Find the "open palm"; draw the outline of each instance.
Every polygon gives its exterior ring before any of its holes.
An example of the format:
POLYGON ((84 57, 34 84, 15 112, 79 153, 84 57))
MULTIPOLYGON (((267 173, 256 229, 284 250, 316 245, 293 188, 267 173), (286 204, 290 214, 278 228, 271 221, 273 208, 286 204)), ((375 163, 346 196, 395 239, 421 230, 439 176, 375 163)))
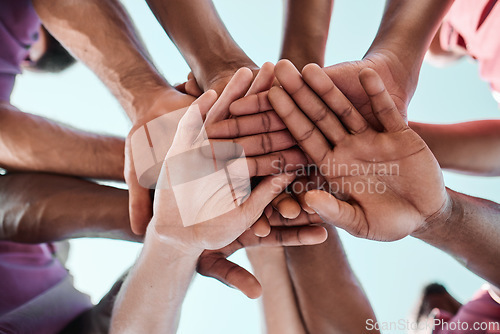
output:
MULTIPOLYGON (((293 90, 291 97, 281 87, 270 90, 269 98, 273 106, 303 150, 314 162, 327 181, 324 191, 314 190, 306 194, 306 202, 325 220, 357 236, 377 240, 396 240, 404 237, 423 227, 428 219, 438 214, 446 205, 448 201, 439 165, 423 140, 408 127, 376 72, 367 68, 360 73, 361 85, 370 99, 370 103, 374 115, 383 128, 383 132, 375 130, 340 91, 318 66, 308 65, 303 71, 303 77, 307 85, 293 90)), ((281 72, 289 71, 288 80, 292 75, 292 69, 282 66, 281 72)), ((283 74, 276 74, 288 92, 287 85, 280 79, 283 74)))

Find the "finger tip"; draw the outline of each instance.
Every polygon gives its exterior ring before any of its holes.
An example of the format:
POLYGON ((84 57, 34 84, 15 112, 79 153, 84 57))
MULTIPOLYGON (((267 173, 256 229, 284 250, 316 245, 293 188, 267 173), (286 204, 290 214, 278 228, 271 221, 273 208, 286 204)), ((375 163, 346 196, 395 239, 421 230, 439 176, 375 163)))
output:
POLYGON ((299 205, 295 202, 288 202, 286 206, 286 207, 278 209, 283 218, 290 219, 295 219, 300 215, 301 209, 300 205, 299 205))
POLYGON ((318 64, 314 63, 310 63, 308 64, 307 64, 303 67, 302 72, 303 76, 305 74, 309 74, 313 73, 319 69, 321 69, 321 68, 318 64))
POLYGON ((255 299, 259 298, 262 294, 262 288, 260 284, 258 282, 256 285, 247 291, 245 293, 246 296, 251 299, 255 299))
POLYGON ((261 238, 267 237, 269 235, 271 231, 271 227, 269 226, 266 228, 259 228, 254 230, 254 235, 261 238))

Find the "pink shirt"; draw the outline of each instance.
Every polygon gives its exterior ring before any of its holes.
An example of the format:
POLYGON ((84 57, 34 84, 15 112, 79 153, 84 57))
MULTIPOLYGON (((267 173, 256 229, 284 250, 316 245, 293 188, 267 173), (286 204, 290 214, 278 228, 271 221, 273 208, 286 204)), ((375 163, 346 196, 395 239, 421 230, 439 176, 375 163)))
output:
POLYGON ((440 310, 435 320, 448 323, 434 328, 433 334, 500 334, 500 304, 492 298, 492 293, 487 288, 483 288, 476 293, 472 299, 461 307, 455 316, 440 310))
POLYGON ((467 52, 479 62, 480 74, 483 80, 488 81, 494 91, 500 92, 500 3, 496 0, 455 0, 448 14, 444 20, 442 25, 440 37, 441 45, 444 50, 449 50, 458 45, 466 48, 467 52))

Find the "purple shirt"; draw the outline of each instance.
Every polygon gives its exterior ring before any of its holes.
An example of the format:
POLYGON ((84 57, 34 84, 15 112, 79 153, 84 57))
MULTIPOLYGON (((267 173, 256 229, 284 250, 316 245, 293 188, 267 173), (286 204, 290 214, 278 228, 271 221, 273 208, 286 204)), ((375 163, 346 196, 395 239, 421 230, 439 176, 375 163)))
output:
POLYGON ((20 63, 27 58, 30 46, 37 40, 40 26, 40 21, 32 5, 31 0, 2 0, 0 3, 0 101, 9 101, 16 75, 21 73, 20 63))
POLYGON ((76 290, 73 286, 71 277, 65 268, 54 256, 52 244, 23 244, 5 241, 0 241, 0 333, 25 333, 54 334, 59 332, 71 321, 84 311, 92 307, 89 297, 76 290))

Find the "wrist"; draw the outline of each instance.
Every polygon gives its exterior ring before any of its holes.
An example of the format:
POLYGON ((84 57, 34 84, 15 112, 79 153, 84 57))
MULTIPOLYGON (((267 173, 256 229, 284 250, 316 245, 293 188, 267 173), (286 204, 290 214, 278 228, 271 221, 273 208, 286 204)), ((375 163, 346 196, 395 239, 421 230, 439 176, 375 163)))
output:
POLYGON ((155 217, 153 217, 147 228, 146 232, 145 243, 147 242, 151 244, 154 248, 163 250, 161 251, 169 250, 166 254, 170 258, 173 254, 177 258, 181 258, 190 261, 197 261, 200 255, 203 253, 204 249, 199 248, 195 247, 184 241, 180 240, 177 236, 173 235, 166 235, 163 233, 159 232, 158 223, 155 217))
POLYGON ((136 100, 131 110, 130 115, 127 111, 132 122, 133 128, 142 126, 146 123, 158 117, 164 115, 168 110, 163 107, 157 107, 159 103, 164 103, 164 101, 175 100, 178 94, 182 94, 170 85, 166 85, 164 86, 157 86, 146 92, 139 94, 140 98, 136 100))
POLYGON ((443 240, 447 239, 451 232, 462 219, 464 209, 461 201, 460 194, 450 189, 446 188, 447 198, 441 209, 431 216, 427 218, 424 225, 413 233, 412 236, 431 244, 441 244, 443 240))
POLYGON ((193 74, 194 74, 198 84, 203 91, 210 89, 212 85, 219 80, 224 78, 231 77, 239 68, 246 67, 256 71, 259 67, 255 63, 244 54, 233 54, 232 56, 224 57, 219 57, 215 56, 211 59, 208 60, 203 64, 193 69, 193 74))
POLYGON ((133 125, 137 124, 145 120, 148 121, 154 118, 151 114, 152 107, 153 107, 159 96, 166 94, 174 94, 178 93, 175 89, 167 83, 165 81, 162 85, 161 83, 145 85, 143 87, 131 90, 126 93, 130 96, 129 102, 122 104, 133 125))

